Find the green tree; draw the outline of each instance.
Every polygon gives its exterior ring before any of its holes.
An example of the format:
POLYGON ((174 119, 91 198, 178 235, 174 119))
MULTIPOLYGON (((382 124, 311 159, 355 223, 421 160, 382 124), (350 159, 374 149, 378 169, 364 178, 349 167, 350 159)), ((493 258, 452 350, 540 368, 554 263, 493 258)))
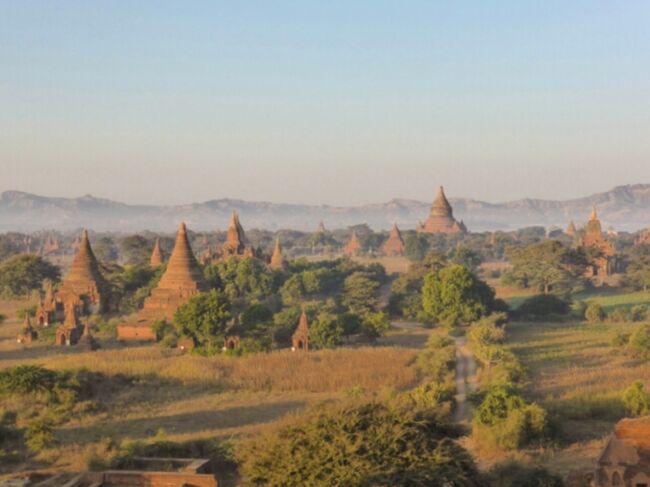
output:
POLYGON ((342 343, 343 327, 337 315, 325 311, 321 311, 310 325, 309 330, 309 335, 310 345, 317 349, 334 348, 342 343))
POLYGON ((493 311, 499 311, 501 303, 495 299, 495 291, 464 267, 459 265, 451 265, 439 271, 429 273, 425 278, 422 293, 422 301, 423 309, 427 316, 436 322, 449 326, 455 326, 461 324, 468 324, 493 311))
POLYGON ((149 240, 140 235, 131 235, 122 239, 120 243, 120 247, 124 261, 128 264, 137 265, 142 265, 148 263, 150 258, 153 245, 149 240))
POLYGON ((39 257, 34 255, 20 254, 6 260, 0 264, 0 292, 13 297, 28 295, 31 291, 40 289, 44 280, 48 279, 54 283, 60 281, 60 271, 58 267, 39 257))
POLYGON ((606 315, 602 307, 599 303, 593 302, 589 303, 585 309, 585 319, 590 323, 598 323, 603 321, 606 315))
POLYGON ((214 347, 224 339, 224 332, 231 318, 231 305, 225 294, 217 289, 194 296, 189 301, 178 307, 174 317, 174 322, 179 334, 190 337, 200 346, 214 347))
POLYGON ((405 256, 412 261, 417 261, 422 260, 429 250, 430 246, 429 240, 426 235, 415 233, 407 236, 405 240, 405 256))
POLYGON ((650 411, 650 404, 648 398, 648 396, 644 390, 644 383, 640 380, 635 380, 629 388, 624 391, 622 399, 626 409, 632 416, 640 416, 647 415, 650 411))
POLYGON ((4 260, 20 252, 12 239, 9 235, 0 235, 0 261, 4 260))
POLYGON ((104 263, 112 263, 117 261, 119 257, 118 249, 116 245, 113 240, 109 237, 103 237, 93 242, 93 251, 96 256, 98 260, 104 263))
POLYGON ((650 287, 650 245, 642 245, 638 246, 635 246, 629 255, 624 278, 624 283, 629 286, 635 289, 647 292, 650 287))
POLYGON ((305 419, 278 432, 268 433, 241 446, 243 476, 247 485, 282 485, 287 487, 300 486, 337 485, 353 487, 372 486, 390 486, 397 487, 435 485, 454 487, 477 487, 481 484, 480 475, 470 454, 453 440, 455 430, 432 413, 427 413, 415 408, 396 408, 375 402, 339 408, 320 408, 305 419))
POLYGON ((388 316, 382 312, 378 312, 376 313, 368 313, 363 318, 361 326, 361 330, 364 335, 370 338, 376 338, 384 335, 390 328, 390 321, 388 316))
POLYGON ((479 254, 463 244, 459 244, 452 254, 450 259, 452 263, 462 265, 474 273, 478 270, 483 260, 479 254))
POLYGON ((533 288, 545 293, 564 293, 584 282, 584 272, 587 266, 587 261, 585 257, 580 251, 570 248, 555 240, 548 240, 543 242, 522 247, 513 247, 506 252, 508 259, 512 266, 504 275, 504 282, 513 283, 524 288, 533 288))
POLYGON ((342 302, 351 312, 359 315, 363 315, 374 310, 378 304, 380 283, 375 279, 371 278, 366 272, 354 272, 345 279, 342 302))
POLYGON ((634 351, 635 354, 647 360, 650 359, 650 325, 642 325, 633 332, 630 338, 629 343, 630 348, 634 351))

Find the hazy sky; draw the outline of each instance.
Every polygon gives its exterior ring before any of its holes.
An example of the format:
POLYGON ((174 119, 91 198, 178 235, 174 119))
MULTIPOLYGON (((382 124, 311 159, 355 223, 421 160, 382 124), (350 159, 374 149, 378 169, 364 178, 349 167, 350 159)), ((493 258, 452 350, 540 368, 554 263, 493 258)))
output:
POLYGON ((149 1, 52 1, 0 0, 0 190, 14 189, 49 195, 78 196, 86 193, 130 202, 179 203, 227 197, 284 202, 351 204, 386 201, 394 196, 430 200, 437 186, 444 183, 448 194, 498 201, 522 197, 567 198, 591 194, 623 183, 650 182, 650 2, 646 1, 388 1, 149 1))

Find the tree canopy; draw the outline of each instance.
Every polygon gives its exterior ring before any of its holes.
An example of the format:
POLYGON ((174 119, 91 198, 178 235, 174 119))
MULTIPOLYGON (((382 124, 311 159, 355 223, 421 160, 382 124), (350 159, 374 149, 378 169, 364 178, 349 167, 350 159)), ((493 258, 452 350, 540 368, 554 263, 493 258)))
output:
POLYGON ((21 254, 12 257, 0 263, 0 291, 4 294, 14 297, 19 296, 23 296, 34 290, 40 290, 44 280, 49 280, 54 283, 60 281, 60 271, 58 267, 37 256, 29 254, 21 254))
POLYGON ((174 317, 174 323, 179 333, 192 338, 197 345, 213 347, 223 340, 226 328, 232 316, 230 302, 224 293, 216 289, 205 293, 201 293, 193 297, 189 301, 178 307, 174 317))

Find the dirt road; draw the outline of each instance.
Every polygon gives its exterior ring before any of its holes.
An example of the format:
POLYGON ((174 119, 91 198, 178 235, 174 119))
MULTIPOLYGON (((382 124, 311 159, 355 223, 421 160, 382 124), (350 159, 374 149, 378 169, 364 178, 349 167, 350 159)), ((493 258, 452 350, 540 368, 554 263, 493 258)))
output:
POLYGON ((467 402, 468 395, 474 392, 478 389, 478 380, 476 372, 477 367, 475 359, 468 346, 466 337, 454 337, 456 348, 456 373, 455 377, 456 387, 456 403, 455 418, 456 422, 469 426, 471 422, 472 417, 470 404, 467 402))

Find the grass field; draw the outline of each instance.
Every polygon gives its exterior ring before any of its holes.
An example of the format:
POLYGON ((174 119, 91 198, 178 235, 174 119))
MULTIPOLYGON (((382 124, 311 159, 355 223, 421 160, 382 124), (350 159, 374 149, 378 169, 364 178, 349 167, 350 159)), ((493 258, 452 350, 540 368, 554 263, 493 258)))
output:
MULTIPOLYGON (((564 323, 515 323, 508 325, 508 343, 528 370, 529 380, 526 392, 528 397, 542 405, 548 412, 555 431, 557 447, 530 453, 533 457, 560 473, 566 474, 569 470, 592 467, 616 421, 625 416, 625 412, 620 395, 634 380, 641 379, 650 387, 650 363, 636 359, 628 352, 623 349, 613 347, 611 343, 617 331, 630 332, 641 324, 621 323, 607 323, 592 325, 576 322, 564 323)), ((620 303, 628 303, 628 298, 620 297, 620 303)), ((614 296, 606 298, 616 301, 614 296)))
MULTIPOLYGON (((109 380, 99 396, 90 407, 79 408, 72 419, 55 431, 59 446, 12 468, 25 469, 44 467, 73 471, 85 469, 88 458, 101 452, 107 442, 160 439, 186 440, 204 437, 228 438, 254 434, 285 421, 309 407, 325 401, 335 401, 352 395, 382 395, 412 387, 418 383, 417 371, 412 365, 429 332, 419 327, 393 330, 375 346, 348 347, 305 354, 286 350, 265 354, 254 354, 238 358, 225 356, 209 357, 194 356, 154 346, 123 346, 112 340, 100 339, 103 348, 96 352, 83 352, 73 347, 56 347, 37 342, 30 346, 16 345, 15 337, 21 325, 19 320, 11 318, 0 327, 0 368, 12 365, 37 363, 58 370, 84 367, 105 374, 109 380), (121 375, 130 377, 126 382, 121 375)), ((0 312, 12 318, 17 309, 26 306, 26 302, 0 302, 0 312)))

